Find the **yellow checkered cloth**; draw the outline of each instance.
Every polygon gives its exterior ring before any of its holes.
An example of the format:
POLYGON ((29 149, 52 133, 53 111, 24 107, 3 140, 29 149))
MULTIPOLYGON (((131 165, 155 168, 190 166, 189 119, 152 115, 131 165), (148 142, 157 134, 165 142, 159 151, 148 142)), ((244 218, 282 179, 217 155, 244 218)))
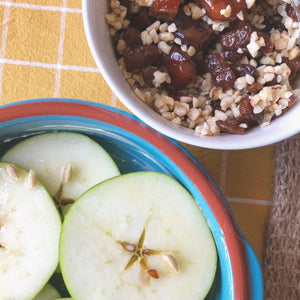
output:
MULTIPOLYGON (((13 1, 0 1, 0 37, 1 41, 0 54, 0 105, 27 99, 55 97, 89 100, 109 105, 126 110, 119 100, 115 97, 98 70, 92 57, 86 41, 82 19, 81 0, 17 0, 13 1)), ((273 192, 273 175, 274 147, 270 146, 257 149, 237 151, 230 151, 210 150, 184 145, 199 161, 203 165, 223 191, 232 209, 238 224, 254 248, 259 258, 262 260, 264 233, 272 202, 273 192)))

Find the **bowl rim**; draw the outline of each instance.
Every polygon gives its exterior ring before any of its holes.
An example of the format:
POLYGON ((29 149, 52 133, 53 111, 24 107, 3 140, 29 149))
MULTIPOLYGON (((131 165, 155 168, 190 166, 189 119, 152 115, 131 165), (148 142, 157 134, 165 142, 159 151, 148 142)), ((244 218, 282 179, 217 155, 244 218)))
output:
MULTIPOLYGON (((144 140, 161 151, 164 154, 184 173, 203 197, 215 217, 218 224, 221 229, 227 247, 232 269, 234 294, 236 299, 250 299, 250 278, 247 254, 251 250, 245 241, 245 239, 239 230, 224 197, 221 193, 208 174, 194 157, 178 143, 164 136, 142 122, 132 114, 98 103, 87 101, 67 99, 54 99, 48 98, 23 101, 0 106, 0 128, 2 123, 25 118, 29 118, 45 116, 68 116, 89 119, 106 123, 127 131, 144 140)), ((261 270, 256 270, 259 274, 261 270)))
MULTIPOLYGON (((92 6, 90 0, 82 0, 82 14, 85 33, 90 50, 98 68, 110 88, 126 107, 134 114, 144 122, 159 132, 176 140, 192 145, 211 149, 230 150, 238 150, 255 148, 274 144, 290 137, 300 132, 300 124, 294 126, 287 129, 283 124, 279 124, 280 130, 269 132, 268 126, 263 128, 257 127, 252 129, 244 135, 239 135, 238 138, 234 138, 233 135, 223 133, 218 136, 200 136, 196 134, 186 134, 188 129, 169 122, 155 112, 138 98, 128 85, 126 92, 123 87, 119 87, 119 80, 114 80, 111 76, 111 71, 114 66, 102 60, 99 54, 98 48, 94 40, 93 25, 95 20, 91 20, 89 16, 92 6), (257 138, 256 132, 262 130, 266 132, 263 137, 257 138), (129 96, 126 94, 129 92, 129 96)), ((300 111, 300 102, 298 105, 300 111)), ((285 115, 290 113, 286 111, 285 115)), ((126 81, 124 78, 120 80, 126 81)), ((273 122, 279 121, 275 119, 273 122)))

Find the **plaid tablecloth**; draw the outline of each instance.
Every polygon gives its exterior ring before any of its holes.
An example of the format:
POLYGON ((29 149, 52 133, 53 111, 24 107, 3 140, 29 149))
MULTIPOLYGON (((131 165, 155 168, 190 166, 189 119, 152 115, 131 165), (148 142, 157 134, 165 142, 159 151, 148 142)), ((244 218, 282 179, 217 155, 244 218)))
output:
MULTIPOLYGON (((71 98, 94 101, 126 110, 119 100, 115 97, 98 70, 92 57, 86 41, 82 19, 81 0, 17 0, 13 1, 0 1, 0 37, 1 41, 0 52, 0 105, 27 99, 52 97, 71 98)), ((238 151, 228 151, 210 150, 184 145, 199 161, 203 165, 223 191, 232 209, 238 224, 254 248, 259 258, 262 259, 264 239, 264 234, 272 202, 273 193, 274 155, 274 146, 263 147, 257 149, 238 151)))

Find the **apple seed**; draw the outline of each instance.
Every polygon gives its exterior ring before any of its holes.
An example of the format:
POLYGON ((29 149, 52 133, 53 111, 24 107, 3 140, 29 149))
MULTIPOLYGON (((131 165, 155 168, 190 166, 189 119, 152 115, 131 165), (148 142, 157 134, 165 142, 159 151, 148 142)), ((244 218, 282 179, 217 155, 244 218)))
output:
POLYGON ((8 164, 6 168, 6 171, 9 176, 10 177, 15 180, 18 181, 20 178, 18 172, 18 170, 13 166, 8 164))
POLYGON ((70 180, 72 176, 72 167, 70 163, 68 163, 65 168, 64 170, 63 177, 63 183, 68 183, 70 180))
POLYGON ((146 271, 152 278, 159 279, 160 277, 157 271, 158 270, 152 269, 147 269, 146 271))
POLYGON ((30 171, 29 171, 26 183, 27 185, 30 189, 34 187, 37 183, 37 179, 36 174, 34 170, 30 169, 30 171))
POLYGON ((179 269, 177 261, 173 255, 169 254, 163 254, 162 256, 163 258, 174 271, 178 272, 179 269))

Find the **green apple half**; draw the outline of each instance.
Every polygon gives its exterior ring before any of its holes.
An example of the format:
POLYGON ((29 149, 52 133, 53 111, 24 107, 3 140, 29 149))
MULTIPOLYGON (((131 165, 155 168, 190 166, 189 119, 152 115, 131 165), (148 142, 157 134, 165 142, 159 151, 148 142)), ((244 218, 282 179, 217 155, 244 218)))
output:
POLYGON ((4 155, 1 160, 5 162, 13 163, 26 169, 32 169, 36 171, 37 176, 54 198, 62 215, 64 215, 71 204, 85 191, 94 185, 106 179, 120 174, 116 165, 108 153, 97 143, 90 138, 80 133, 68 132, 51 132, 38 135, 25 139, 7 151, 4 155))
POLYGON ((70 209, 63 224, 60 242, 60 261, 63 278, 69 291, 73 298, 79 300, 118 299, 178 299, 182 300, 203 299, 210 289, 215 276, 217 261, 217 252, 212 234, 200 209, 193 198, 185 188, 172 178, 161 173, 148 171, 132 173, 119 176, 101 183, 83 194, 70 209))
POLYGON ((57 290, 49 283, 47 283, 37 296, 33 299, 36 300, 52 300, 57 299, 61 296, 57 290))
POLYGON ((58 265, 59 253, 59 239, 61 227, 61 220, 52 198, 41 183, 36 178, 35 174, 32 170, 28 172, 11 164, 4 163, 0 163, 0 299, 28 300, 33 299, 47 282, 58 265))

